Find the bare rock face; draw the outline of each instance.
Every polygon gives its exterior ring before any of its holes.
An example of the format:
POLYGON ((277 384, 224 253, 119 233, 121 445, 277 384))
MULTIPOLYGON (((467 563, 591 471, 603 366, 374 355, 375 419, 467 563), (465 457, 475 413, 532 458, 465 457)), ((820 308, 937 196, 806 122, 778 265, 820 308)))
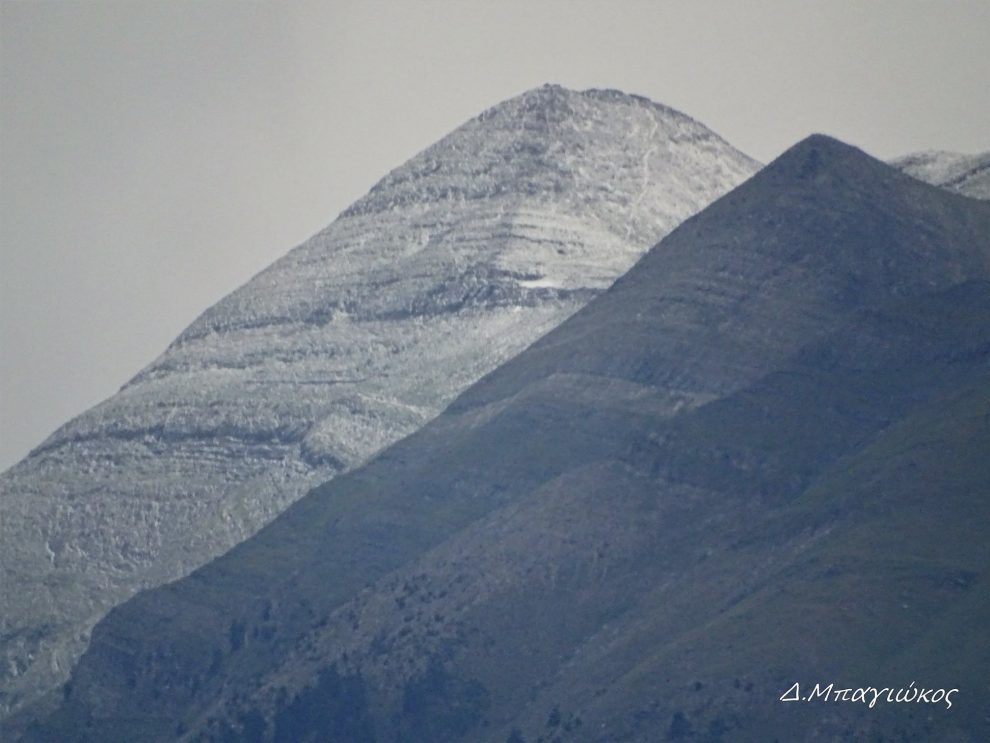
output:
POLYGON ((336 221, 205 312, 162 355, 111 398, 63 426, 0 480, 0 716, 57 687, 86 646, 90 629, 107 611, 139 590, 182 576, 255 532, 313 486, 348 470, 437 415, 460 391, 584 306, 676 225, 753 174, 759 166, 695 120, 663 106, 614 91, 573 91, 546 85, 487 110, 391 173, 336 221))
POLYGON ((894 160, 889 163, 901 171, 918 179, 972 198, 990 201, 990 152, 973 155, 942 151, 927 151, 907 155, 894 160))

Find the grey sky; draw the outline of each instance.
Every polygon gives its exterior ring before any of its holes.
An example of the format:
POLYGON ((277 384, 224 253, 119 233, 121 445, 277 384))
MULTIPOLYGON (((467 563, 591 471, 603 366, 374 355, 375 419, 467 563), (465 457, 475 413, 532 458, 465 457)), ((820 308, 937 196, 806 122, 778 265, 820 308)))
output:
POLYGON ((327 223, 389 170, 489 105, 548 81, 574 88, 615 87, 671 105, 711 126, 738 147, 765 162, 813 130, 830 133, 884 158, 929 147, 974 152, 990 149, 990 2, 713 2, 438 1, 355 2, 13 2, 1 1, 0 41, 0 469, 12 464, 62 422, 109 395, 160 352, 199 312, 327 223))

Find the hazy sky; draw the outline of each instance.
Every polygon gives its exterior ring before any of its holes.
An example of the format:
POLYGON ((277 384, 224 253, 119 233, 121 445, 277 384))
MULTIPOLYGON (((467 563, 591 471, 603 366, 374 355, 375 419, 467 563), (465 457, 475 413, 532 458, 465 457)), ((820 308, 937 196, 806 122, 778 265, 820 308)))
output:
POLYGON ((109 395, 152 359, 201 311, 324 225, 388 171, 488 106, 548 81, 574 88, 615 87, 666 103, 704 122, 742 150, 765 162, 813 130, 829 133, 884 158, 931 147, 977 153, 990 147, 990 2, 817 2, 509 1, 433 0, 281 2, 14 2, 0 1, 0 468, 8 467, 67 419, 109 395))

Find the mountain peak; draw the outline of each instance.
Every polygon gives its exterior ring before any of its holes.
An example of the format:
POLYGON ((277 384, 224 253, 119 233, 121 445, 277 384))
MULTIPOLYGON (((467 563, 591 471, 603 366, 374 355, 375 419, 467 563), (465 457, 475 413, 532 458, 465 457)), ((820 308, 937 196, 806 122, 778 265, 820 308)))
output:
POLYGON ((796 172, 806 177, 814 175, 824 170, 840 169, 858 161, 865 165, 868 161, 884 168, 882 163, 858 148, 823 133, 813 133, 789 148, 767 166, 768 171, 779 170, 792 174, 796 172))
MULTIPOLYGON (((574 91, 555 84, 543 85, 499 103, 464 124, 387 175, 343 214, 348 217, 435 201, 439 196, 444 202, 471 201, 498 195, 521 197, 585 198, 582 194, 605 191, 609 201, 643 200, 654 173, 693 167, 688 161, 710 162, 724 158, 728 151, 736 152, 724 140, 702 124, 681 113, 643 98, 611 90, 574 91)), ((744 155, 732 154, 729 160, 738 161, 744 171, 754 172, 759 164, 744 155)), ((642 232, 642 225, 630 225, 632 232, 642 232)), ((645 235, 657 234, 650 226, 645 235)))
POLYGON ((860 194, 872 193, 874 199, 905 187, 904 194, 917 194, 919 188, 926 189, 920 182, 957 194, 983 200, 990 199, 990 152, 971 156, 941 151, 931 151, 905 156, 886 163, 853 146, 824 134, 816 133, 805 138, 780 155, 758 174, 757 180, 770 182, 780 178, 820 184, 839 184, 860 194))
POLYGON ((580 118, 587 115, 589 107, 613 108, 617 106, 648 111, 676 121, 691 122, 700 127, 699 123, 682 112, 644 96, 625 92, 614 88, 592 88, 576 90, 554 83, 547 83, 538 87, 530 89, 491 107, 477 118, 483 121, 499 115, 525 115, 541 109, 557 112, 560 117, 557 122, 573 117, 580 118))
POLYGON ((139 589, 179 577, 252 533, 315 484, 334 477, 435 416, 465 387, 565 319, 606 288, 673 227, 750 176, 758 165, 700 124, 613 91, 576 92, 550 85, 523 93, 471 120, 390 173, 333 223, 203 313, 168 349, 115 396, 60 428, 29 457, 0 477, 0 584, 20 598, 0 615, 0 716, 55 685, 84 648, 89 627, 101 613, 139 589))
POLYGON ((889 196, 898 199, 908 198, 923 186, 915 179, 858 148, 825 134, 816 133, 806 137, 785 151, 772 161, 753 179, 757 184, 774 185, 785 199, 793 197, 795 187, 805 184, 810 188, 829 193, 829 198, 836 198, 840 193, 858 194, 857 198, 881 200, 889 196))

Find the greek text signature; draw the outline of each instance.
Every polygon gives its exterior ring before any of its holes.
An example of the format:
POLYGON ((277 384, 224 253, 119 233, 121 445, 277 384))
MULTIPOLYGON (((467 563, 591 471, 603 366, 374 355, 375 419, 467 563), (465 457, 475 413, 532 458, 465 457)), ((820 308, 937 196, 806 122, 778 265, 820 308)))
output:
POLYGON ((919 687, 912 681, 908 687, 898 689, 886 687, 879 689, 873 687, 857 688, 836 688, 831 683, 826 686, 816 683, 807 693, 803 693, 799 683, 794 683, 780 698, 780 702, 809 702, 820 701, 864 703, 871 709, 879 702, 892 703, 922 703, 935 704, 944 703, 947 709, 952 707, 951 696, 959 691, 959 689, 930 689, 919 687))

